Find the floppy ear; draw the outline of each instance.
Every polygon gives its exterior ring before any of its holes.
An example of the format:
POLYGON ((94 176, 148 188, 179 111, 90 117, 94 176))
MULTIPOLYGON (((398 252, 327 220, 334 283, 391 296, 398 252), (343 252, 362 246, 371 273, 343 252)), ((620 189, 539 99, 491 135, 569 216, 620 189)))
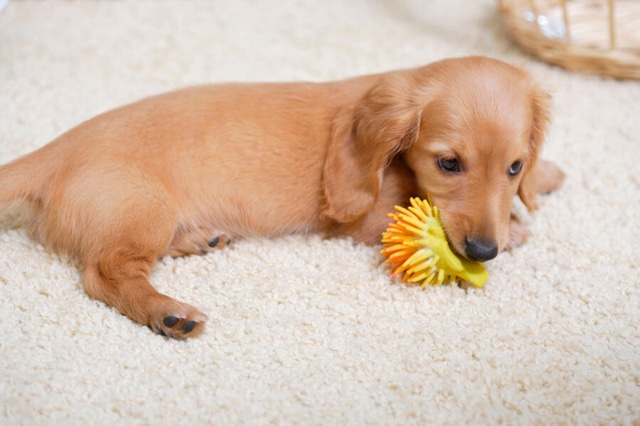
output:
POLYGON ((519 196, 529 211, 537 210, 537 204, 535 199, 537 192, 537 180, 536 165, 545 135, 546 128, 549 122, 549 106, 551 98, 547 93, 539 89, 536 89, 532 95, 532 111, 530 144, 529 164, 523 175, 518 191, 519 196))
POLYGON ((346 223, 357 219, 371 209, 377 200, 385 169, 390 163, 395 155, 405 150, 417 140, 420 124, 420 112, 418 107, 412 103, 412 94, 414 89, 411 84, 409 75, 397 73, 383 77, 356 105, 341 108, 334 119, 332 135, 324 165, 323 187, 326 203, 326 207, 323 214, 341 223, 346 223))

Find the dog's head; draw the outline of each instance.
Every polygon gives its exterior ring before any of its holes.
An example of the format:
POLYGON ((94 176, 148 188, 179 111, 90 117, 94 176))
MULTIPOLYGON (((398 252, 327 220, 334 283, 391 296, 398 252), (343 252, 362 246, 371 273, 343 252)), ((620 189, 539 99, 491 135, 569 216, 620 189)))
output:
POLYGON ((416 195, 430 198, 440 211, 441 219, 451 246, 460 254, 472 259, 484 261, 494 257, 507 245, 511 205, 517 193, 529 210, 536 207, 531 172, 537 158, 548 119, 548 97, 525 72, 499 61, 486 58, 472 57, 446 60, 421 68, 382 75, 380 80, 353 109, 340 115, 335 123, 334 136, 325 167, 324 188, 328 206, 325 214, 341 222, 354 221, 371 209, 377 200, 386 168, 396 156, 401 156, 415 176, 416 195))

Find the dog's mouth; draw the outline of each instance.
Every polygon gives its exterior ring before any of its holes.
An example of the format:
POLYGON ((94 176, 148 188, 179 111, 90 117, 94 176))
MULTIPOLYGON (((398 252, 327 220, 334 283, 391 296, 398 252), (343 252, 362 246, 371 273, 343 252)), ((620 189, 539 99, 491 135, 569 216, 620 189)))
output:
POLYGON ((458 257, 468 259, 466 255, 459 252, 459 251, 456 246, 452 241, 446 228, 442 220, 442 217, 440 217, 439 220, 441 226, 443 231, 444 231, 445 237, 447 244, 453 253, 458 257))
POLYGON ((447 243, 452 251, 457 257, 469 260, 473 260, 474 259, 470 259, 465 253, 461 253, 451 241, 447 236, 447 243))
POLYGON ((468 257, 466 253, 462 252, 459 251, 456 246, 451 240, 443 225, 443 228, 445 232, 446 241, 450 249, 457 257, 468 260, 473 260, 468 257))
MULTIPOLYGON (((442 220, 442 217, 440 216, 439 220, 441 228, 444 231, 445 237, 447 244, 453 253, 458 257, 468 259, 466 255, 460 253, 455 244, 453 244, 452 240, 451 240, 448 232, 442 220)), ((440 214, 442 214, 442 211, 440 211, 440 214)))

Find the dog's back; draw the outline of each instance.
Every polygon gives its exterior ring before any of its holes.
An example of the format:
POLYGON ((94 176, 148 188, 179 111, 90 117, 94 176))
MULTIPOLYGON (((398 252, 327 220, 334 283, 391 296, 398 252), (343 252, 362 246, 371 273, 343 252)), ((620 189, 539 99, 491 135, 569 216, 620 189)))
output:
POLYGON ((319 218, 322 168, 330 133, 331 114, 336 113, 328 99, 330 92, 325 85, 295 84, 232 85, 195 87, 150 98, 100 115, 67 132, 45 147, 0 168, 0 204, 7 204, 20 198, 32 202, 37 211, 34 236, 51 249, 81 255, 92 247, 92 239, 84 236, 100 234, 99 227, 112 225, 110 221, 124 213, 120 210, 135 201, 152 198, 173 212, 176 229, 194 226, 215 226, 228 233, 240 235, 276 235, 282 233, 317 229, 321 224, 319 218))

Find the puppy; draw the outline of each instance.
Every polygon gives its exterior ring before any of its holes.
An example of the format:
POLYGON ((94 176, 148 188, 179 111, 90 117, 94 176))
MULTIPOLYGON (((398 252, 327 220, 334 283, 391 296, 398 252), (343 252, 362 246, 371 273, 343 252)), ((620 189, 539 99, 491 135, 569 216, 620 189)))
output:
POLYGON ((377 244, 389 220, 387 216, 395 204, 406 205, 410 196, 430 197, 439 210, 451 247, 460 255, 483 262, 494 258, 500 250, 522 243, 529 233, 509 216, 516 193, 530 210, 535 209, 535 193, 550 191, 560 184, 563 175, 552 163, 537 161, 548 117, 549 98, 524 71, 490 58, 470 57, 440 61, 423 67, 366 76, 330 83, 230 84, 195 87, 149 98, 105 113, 83 123, 38 150, 0 168, 0 204, 25 199, 35 210, 29 233, 48 249, 73 256, 81 264, 86 292, 161 335, 182 339, 200 334, 208 317, 195 308, 156 291, 147 279, 157 257, 204 253, 224 245, 230 238, 316 232, 349 235, 364 243, 377 244))

